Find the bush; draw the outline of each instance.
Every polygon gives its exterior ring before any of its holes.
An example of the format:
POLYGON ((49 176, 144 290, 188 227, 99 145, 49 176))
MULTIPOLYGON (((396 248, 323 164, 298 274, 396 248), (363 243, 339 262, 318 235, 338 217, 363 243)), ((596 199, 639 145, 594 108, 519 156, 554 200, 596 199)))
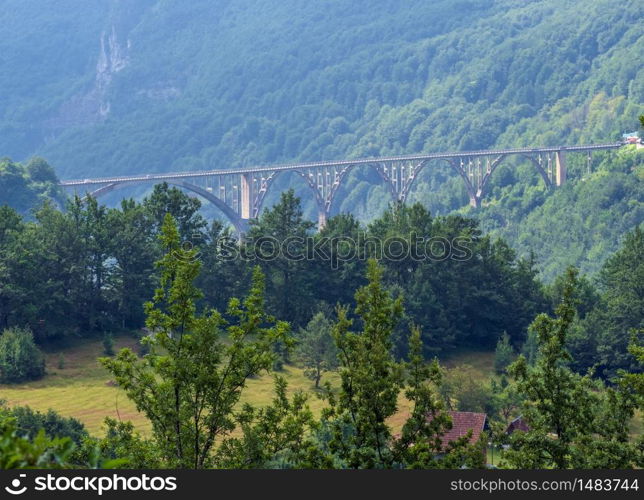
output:
POLYGON ((5 329, 0 338, 0 382, 7 383, 14 383, 41 378, 45 373, 45 362, 43 354, 34 343, 33 334, 28 330, 16 328, 5 329))
POLYGON ((35 468, 42 469, 61 469, 70 467, 70 459, 74 449, 74 443, 70 438, 49 439, 42 430, 32 439, 22 436, 20 430, 16 429, 15 419, 0 412, 0 470, 11 469, 35 468))
POLYGON ((106 356, 114 356, 115 352, 114 351, 114 343, 113 336, 109 333, 105 333, 103 337, 103 351, 106 356))
POLYGON ((147 333, 145 329, 136 334, 138 341, 138 356, 143 357, 150 353, 150 342, 149 344, 150 337, 147 333))
POLYGON ((77 445, 81 444, 83 440, 89 436, 84 425, 78 420, 72 417, 64 417, 50 409, 45 413, 33 410, 29 407, 25 406, 19 406, 11 408, 4 406, 0 408, 0 412, 6 416, 14 419, 15 425, 21 436, 27 437, 29 439, 34 439, 42 429, 48 438, 52 439, 59 438, 69 438, 77 445))

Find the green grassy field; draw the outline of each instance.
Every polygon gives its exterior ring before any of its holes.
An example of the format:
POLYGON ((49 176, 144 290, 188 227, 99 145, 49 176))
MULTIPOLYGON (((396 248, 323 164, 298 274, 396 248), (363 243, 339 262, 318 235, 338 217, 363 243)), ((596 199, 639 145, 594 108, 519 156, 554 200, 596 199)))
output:
MULTIPOLYGON (((139 431, 146 433, 150 428, 150 424, 144 416, 137 412, 135 407, 122 390, 116 387, 109 373, 96 361, 102 354, 102 343, 98 340, 81 340, 72 348, 46 353, 47 374, 42 380, 16 385, 0 385, 0 399, 7 401, 8 405, 27 405, 37 410, 44 411, 51 408, 62 415, 76 417, 85 424, 90 433, 100 435, 105 417, 111 417, 123 420, 131 420, 139 431), (64 368, 58 368, 61 353, 64 357, 64 368)), ((312 382, 305 377, 301 369, 287 365, 280 374, 288 380, 290 393, 299 390, 311 393, 309 405, 314 412, 319 412, 324 403, 315 395, 312 382)), ((273 375, 268 374, 249 381, 241 401, 262 405, 269 404, 273 396, 273 375)), ((137 341, 128 337, 115 338, 115 349, 126 347, 134 348, 137 341)), ((325 374, 324 379, 333 381, 338 377, 334 374, 325 374)))
MULTIPOLYGON (((0 385, 0 399, 6 400, 9 405, 27 405, 42 412, 50 408, 65 416, 73 416, 83 422, 92 434, 101 435, 105 416, 125 420, 131 420, 139 430, 145 434, 149 431, 150 425, 146 418, 137 411, 134 405, 114 383, 108 372, 96 360, 102 355, 102 343, 98 340, 78 340, 72 348, 67 348, 46 353, 47 374, 42 380, 16 385, 0 385), (64 358, 64 368, 59 368, 61 353, 64 358)), ((492 371, 493 353, 464 351, 444 360, 447 368, 467 363, 482 377, 489 377, 492 371)), ((288 380, 290 393, 299 390, 310 393, 309 405, 315 413, 319 413, 324 403, 316 395, 311 381, 304 376, 302 369, 287 365, 280 374, 288 380)), ((269 404, 273 396, 273 375, 267 374, 249 381, 241 401, 261 405, 269 404)), ((392 418, 390 424, 396 429, 400 427, 409 408, 406 400, 401 396, 399 403, 400 413, 392 418)), ((124 336, 115 339, 115 349, 126 347, 135 348, 136 342, 133 338, 124 336)), ((333 383, 337 382, 337 374, 331 373, 324 376, 323 380, 329 380, 333 383)))
MULTIPOLYGON (((135 407, 122 390, 117 387, 107 371, 96 361, 102 354, 102 343, 98 340, 79 340, 73 347, 46 353, 47 376, 38 381, 15 385, 0 385, 0 399, 7 401, 8 405, 27 405, 42 412, 50 408, 65 416, 72 416, 83 422, 91 434, 103 435, 103 423, 106 416, 132 422, 144 435, 150 431, 150 423, 135 407), (64 368, 58 368, 61 354, 64 358, 64 368)), ((447 369, 468 365, 467 370, 480 380, 487 380, 493 375, 494 352, 463 350, 446 357, 441 363, 447 369)), ((305 377, 302 369, 287 365, 280 374, 288 380, 290 393, 299 390, 309 393, 309 406, 318 415, 325 403, 316 396, 312 381, 305 377)), ((267 374, 249 381, 241 401, 261 405, 269 404, 273 396, 273 375, 267 374)), ((399 431, 410 409, 408 402, 401 394, 398 413, 388 421, 395 432, 399 431)), ((136 341, 130 337, 120 337, 115 340, 115 348, 136 347, 136 341)), ((639 414, 633 419, 631 432, 635 436, 640 435, 642 418, 639 414)), ((339 377, 334 373, 324 375, 323 380, 328 380, 335 385, 339 377)), ((499 461, 500 453, 496 449, 493 462, 490 449, 487 457, 490 463, 499 461)))

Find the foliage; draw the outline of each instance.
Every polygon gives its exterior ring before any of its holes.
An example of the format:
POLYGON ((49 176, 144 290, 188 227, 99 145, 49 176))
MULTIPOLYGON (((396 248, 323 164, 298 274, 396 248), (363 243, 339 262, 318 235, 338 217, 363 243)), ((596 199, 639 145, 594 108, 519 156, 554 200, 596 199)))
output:
POLYGON ((91 438, 84 441, 80 453, 82 457, 91 457, 94 453, 104 458, 112 464, 112 468, 137 469, 144 469, 161 468, 165 465, 157 445, 153 440, 145 438, 135 431, 132 423, 119 421, 106 417, 105 422, 106 432, 103 438, 91 438))
POLYGON ((296 349, 296 354, 297 358, 305 368, 305 375, 314 381, 316 390, 319 386, 323 372, 337 368, 337 351, 331 334, 332 328, 332 324, 323 312, 317 312, 304 329, 301 329, 297 338, 298 342, 296 349))
POLYGON ((109 333, 105 333, 103 337, 103 354, 106 356, 112 356, 115 354, 114 351, 114 343, 113 336, 109 333))
POLYGON ((429 364, 424 360, 420 331, 415 327, 410 334, 409 361, 406 365, 407 379, 407 387, 405 391, 405 397, 412 402, 412 412, 403 425, 400 437, 394 442, 394 452, 397 461, 412 469, 467 467, 482 467, 481 447, 486 441, 484 437, 473 446, 469 446, 469 434, 444 446, 442 438, 444 433, 452 427, 451 417, 446 413, 442 400, 438 396, 436 389, 442 387, 442 372, 436 360, 429 364))
POLYGON ((232 412, 241 395, 247 379, 271 367, 273 360, 272 348, 277 341, 288 342, 286 322, 273 322, 263 311, 263 277, 259 270, 255 271, 251 291, 243 303, 236 299, 231 299, 227 313, 237 321, 229 325, 215 309, 198 315, 195 304, 202 296, 193 283, 199 272, 200 263, 195 258, 196 249, 188 250, 181 247, 177 228, 171 215, 166 214, 160 237, 167 254, 157 263, 161 271, 160 284, 151 303, 146 304, 148 330, 152 332, 150 353, 141 360, 128 349, 122 350, 115 359, 102 359, 103 363, 137 406, 152 421, 154 441, 165 463, 171 467, 202 468, 212 466, 212 452, 218 439, 227 435, 234 427, 232 412), (225 331, 228 342, 222 340, 225 331))
POLYGON ((16 383, 41 378, 45 373, 45 363, 44 356, 35 344, 32 333, 28 330, 16 328, 4 329, 0 337, 0 380, 4 383, 16 383))
POLYGON ((347 468, 450 467, 465 465, 482 466, 482 454, 476 452, 476 446, 469 446, 467 436, 446 446, 442 446, 441 437, 451 425, 451 420, 442 410, 442 406, 433 387, 440 382, 440 370, 437 364, 425 365, 422 353, 421 335, 419 329, 413 329, 410 341, 410 362, 406 364, 395 361, 391 353, 393 331, 403 312, 401 297, 394 299, 382 285, 383 270, 375 260, 370 260, 367 269, 368 284, 356 291, 356 313, 360 319, 361 330, 357 332, 350 331, 353 322, 348 316, 349 310, 338 307, 338 321, 334 327, 333 334, 339 354, 341 386, 338 393, 334 394, 327 385, 328 408, 323 411, 322 425, 330 431, 328 446, 336 462, 347 468), (398 397, 404 387, 406 396, 413 403, 411 414, 403 426, 403 432, 399 438, 394 438, 387 421, 397 410, 398 397))
POLYGON ((644 328, 644 231, 638 226, 634 231, 627 234, 619 251, 609 258, 601 271, 599 278, 600 289, 603 292, 598 321, 600 330, 598 341, 598 353, 602 364, 610 368, 609 373, 614 373, 615 368, 622 368, 628 370, 634 369, 636 365, 627 352, 630 330, 644 328))
POLYGON ((165 182, 154 186, 152 193, 144 199, 142 204, 152 223, 154 233, 160 233, 166 214, 170 214, 175 219, 178 229, 181 242, 190 241, 194 239, 199 239, 207 223, 200 213, 201 203, 199 199, 188 196, 182 191, 175 187, 170 187, 165 182))
POLYGON ((522 409, 524 419, 530 428, 527 432, 517 431, 512 434, 511 447, 505 455, 511 466, 522 468, 627 468, 642 465, 641 452, 629 441, 628 424, 634 413, 637 403, 629 391, 601 388, 601 383, 593 381, 589 375, 581 376, 571 371, 567 364, 572 359, 566 348, 566 337, 575 315, 575 291, 577 284, 577 270, 569 269, 564 287, 562 301, 557 308, 555 319, 543 314, 537 317, 532 326, 538 335, 538 356, 534 367, 529 367, 523 355, 508 369, 517 381, 517 390, 525 399, 522 409))
MULTIPOLYGON (((24 35, 1 40, 0 53, 29 55, 0 61, 0 85, 6 97, 0 116, 0 152, 22 160, 36 153, 47 156, 63 178, 232 168, 253 165, 453 150, 546 146, 617 141, 623 132, 632 130, 643 110, 644 94, 642 71, 637 64, 643 42, 632 14, 640 10, 636 0, 615 1, 546 0, 528 5, 517 0, 410 1, 394 5, 384 0, 372 1, 368 9, 349 0, 302 5, 294 0, 271 5, 259 0, 243 0, 234 6, 196 0, 187 7, 180 2, 155 0, 135 5, 114 0, 73 9, 69 0, 54 8, 29 0, 2 10, 1 21, 24 35)), ((485 208, 472 214, 461 179, 442 162, 433 162, 418 174, 409 201, 420 201, 433 215, 463 211, 481 219, 481 229, 507 241, 525 259, 533 252, 547 282, 574 264, 587 274, 597 271, 606 255, 616 250, 622 235, 642 221, 641 150, 597 153, 589 172, 583 155, 569 154, 569 185, 548 191, 529 160, 503 161, 483 194, 485 208)), ((333 214, 352 212, 361 220, 373 220, 391 201, 376 172, 368 168, 352 168, 335 198, 333 214)), ((287 186, 307 193, 302 211, 309 217, 318 209, 303 180, 293 172, 280 174, 266 196, 270 205, 287 186)), ((11 205, 26 213, 17 191, 11 189, 11 205)), ((7 182, 23 184, 11 171, 7 182)), ((138 187, 127 195, 145 196, 138 187)), ((221 214, 208 205, 208 215, 221 214)), ((182 237, 190 236, 180 221, 182 237)), ((156 211, 159 227, 164 214, 156 211)))
POLYGON ((47 437, 42 429, 37 433, 33 439, 22 437, 20 432, 16 427, 13 419, 4 415, 0 415, 0 469, 45 468, 56 469, 69 468, 74 445, 70 438, 57 438, 51 439, 47 437))
POLYGON ((27 406, 16 406, 10 408, 4 405, 0 409, 1 418, 12 418, 15 428, 19 435, 28 439, 34 439, 42 430, 49 439, 60 438, 69 438, 74 444, 78 446, 89 436, 84 426, 78 419, 70 417, 63 417, 57 413, 50 409, 45 413, 33 410, 27 406))
MULTIPOLYGON (((406 356, 405 325, 410 322, 420 326, 426 356, 461 346, 493 347, 498 339, 495 332, 506 331, 512 345, 535 349, 526 326, 540 312, 553 310, 561 295, 562 277, 545 288, 537 277, 536 261, 519 258, 506 242, 482 234, 477 221, 460 216, 431 216, 421 205, 393 206, 366 227, 350 216, 333 216, 323 230, 311 235, 311 223, 303 219, 300 200, 288 191, 277 206, 264 212, 243 241, 238 242, 222 224, 214 223, 207 229, 189 198, 166 187, 159 188, 156 199, 173 198, 167 208, 185 217, 186 231, 199 231, 187 242, 203 264, 195 282, 204 292, 197 305, 225 311, 229 296, 247 295, 253 262, 259 263, 265 272, 268 292, 267 313, 290 320, 295 328, 304 327, 317 311, 330 310, 333 303, 355 304, 349 291, 363 285, 366 258, 383 256, 385 242, 402 241, 407 251, 401 258, 383 259, 384 283, 392 293, 405 295, 407 304, 405 316, 392 337, 396 357, 406 356), (427 256, 425 241, 448 241, 452 252, 447 256, 427 256), (264 254, 266 240, 283 249, 275 258, 264 254), (292 256, 283 255, 285 241, 292 256)), ((119 209, 108 209, 93 199, 73 199, 64 213, 46 204, 36 214, 36 222, 24 221, 15 211, 4 207, 0 230, 0 326, 30 326, 38 343, 71 335, 113 334, 119 330, 141 328, 144 318, 142 304, 151 297, 149 290, 157 276, 152 262, 162 251, 155 238, 157 222, 150 204, 124 200, 119 209)), ((598 375, 610 377, 633 361, 626 351, 629 329, 641 326, 642 291, 638 287, 641 264, 641 229, 624 238, 624 248, 608 262, 599 279, 581 278, 579 313, 569 333, 569 347, 574 355, 574 369, 581 372, 599 362, 598 375)), ((279 363, 290 361, 283 344, 276 343, 279 363)))
POLYGON ((337 397, 328 394, 329 410, 323 415, 332 423, 333 439, 331 446, 350 468, 388 468, 393 465, 394 457, 389 447, 392 436, 386 420, 396 412, 398 394, 403 384, 403 376, 401 368, 391 356, 391 336, 395 325, 402 315, 402 303, 400 299, 393 300, 382 285, 382 270, 373 259, 369 264, 367 274, 368 284, 356 292, 356 312, 362 319, 362 331, 358 333, 350 332, 351 322, 346 308, 338 308, 338 320, 333 330, 333 336, 339 353, 341 385, 341 390, 337 397))
POLYGON ((644 289, 641 285, 644 281, 644 233, 640 227, 636 227, 632 232, 627 233, 619 250, 607 259, 597 278, 597 298, 590 301, 593 309, 587 308, 586 314, 573 325, 569 341, 569 346, 575 359, 574 369, 581 371, 593 367, 602 378, 608 379, 615 376, 618 370, 636 371, 638 363, 628 350, 630 331, 644 328, 644 289))
POLYGON ((217 462, 220 467, 238 469, 261 468, 329 468, 330 462, 318 448, 312 437, 320 426, 306 404, 306 395, 298 391, 290 401, 286 395, 287 384, 283 377, 275 376, 275 396, 270 406, 258 409, 246 403, 236 416, 236 420, 242 435, 240 438, 232 437, 225 439, 217 453, 217 462))
POLYGON ((77 197, 69 202, 65 212, 58 211, 50 204, 43 205, 35 214, 36 221, 24 223, 11 209, 5 209, 7 217, 1 223, 6 224, 0 244, 0 273, 2 277, 0 288, 0 326, 30 325, 38 342, 73 334, 79 335, 113 331, 118 328, 140 327, 143 321, 142 304, 148 298, 154 277, 153 262, 156 252, 151 227, 141 206, 131 201, 124 201, 121 208, 109 210, 91 198, 82 200, 77 197))
POLYGON ((467 365, 459 365, 446 371, 440 390, 441 395, 448 409, 453 410, 475 412, 481 412, 491 414, 495 412, 492 390, 489 381, 483 380, 467 365))
POLYGON ((60 203, 64 199, 58 184, 58 179, 52 167, 43 158, 35 157, 25 164, 14 162, 7 158, 0 158, 0 198, 2 204, 13 208, 23 216, 28 216, 32 210, 36 209, 44 200, 53 199, 60 203))
POLYGON ((106 459, 101 455, 100 450, 95 444, 96 440, 88 436, 81 423, 74 419, 68 419, 61 417, 50 410, 46 415, 24 407, 8 408, 2 407, 0 411, 0 470, 13 469, 51 469, 92 468, 113 469, 122 465, 124 461, 117 459, 106 459))
POLYGON ((510 339, 506 332, 504 332, 499 339, 495 351, 494 367, 496 372, 499 374, 505 373, 507 368, 512 362, 514 359, 514 349, 510 343, 510 339))
POLYGON ((305 252, 304 242, 314 225, 303 217, 300 200, 291 189, 281 195, 280 201, 273 207, 264 211, 257 220, 250 221, 251 227, 247 237, 247 245, 256 249, 256 256, 267 278, 267 293, 269 306, 276 316, 297 324, 302 324, 310 314, 310 306, 313 284, 305 272, 306 264, 304 260, 305 252), (285 242, 289 242, 286 250, 276 251, 284 248, 285 242), (266 244, 262 245, 263 240, 266 244))
MULTIPOLYGON (((569 172, 569 182, 547 194, 542 194, 534 201, 534 192, 520 180, 498 192, 486 208, 472 215, 480 220, 482 229, 505 240, 522 256, 534 255, 543 279, 549 281, 564 273, 567 266, 574 265, 587 274, 596 274, 608 256, 617 250, 625 234, 633 229, 644 220, 644 191, 640 172, 644 159, 644 152, 633 147, 626 147, 616 151, 594 155, 592 170, 580 166, 576 174, 569 172)), ((574 155, 569 155, 569 162, 575 161, 574 155)))

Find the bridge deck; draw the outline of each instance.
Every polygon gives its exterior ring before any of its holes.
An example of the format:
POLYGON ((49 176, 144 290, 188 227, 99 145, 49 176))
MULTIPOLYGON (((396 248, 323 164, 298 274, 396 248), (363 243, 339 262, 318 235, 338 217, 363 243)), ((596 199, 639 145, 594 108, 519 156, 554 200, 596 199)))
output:
POLYGON ((381 163, 401 161, 424 161, 436 159, 471 158, 489 156, 501 156, 523 154, 553 153, 562 151, 571 152, 578 152, 614 149, 621 147, 622 143, 607 143, 603 144, 531 148, 523 148, 471 151, 463 152, 447 152, 413 155, 406 155, 386 157, 365 158, 350 160, 311 162, 292 164, 284 164, 213 170, 136 175, 61 181, 60 186, 83 186, 142 181, 160 181, 172 179, 182 179, 209 176, 283 171, 288 170, 298 170, 322 167, 341 167, 377 163, 381 163))

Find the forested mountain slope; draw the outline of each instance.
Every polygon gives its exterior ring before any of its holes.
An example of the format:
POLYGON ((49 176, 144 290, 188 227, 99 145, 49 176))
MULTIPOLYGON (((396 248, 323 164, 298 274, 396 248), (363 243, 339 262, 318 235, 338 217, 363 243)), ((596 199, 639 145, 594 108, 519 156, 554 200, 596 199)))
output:
MULTIPOLYGON (((252 164, 503 146, 534 146, 614 140, 637 126, 637 116, 644 111, 643 6, 635 0, 545 0, 526 2, 519 0, 363 1, 231 0, 135 0, 40 2, 36 0, 0 0, 0 24, 6 32, 0 39, 0 153, 21 162, 36 154, 47 158, 61 178, 239 166, 252 164)), ((622 233, 642 220, 641 180, 634 174, 642 160, 634 155, 610 182, 622 184, 601 207, 574 185, 586 174, 583 159, 570 158, 571 186, 551 196, 528 163, 499 167, 480 215, 484 227, 502 234, 523 253, 534 250, 548 277, 574 262, 591 271, 618 245, 622 233), (572 254, 561 247, 560 237, 551 244, 539 237, 538 226, 556 219, 564 226, 578 223, 567 216, 578 212, 587 227, 589 212, 606 209, 605 228, 591 243, 576 246, 572 254), (565 251, 569 257, 547 262, 549 255, 565 251)), ((436 167, 421 174, 410 199, 420 201, 435 214, 468 209, 464 190, 452 171, 436 167)), ((370 220, 385 209, 389 197, 372 172, 361 171, 339 192, 337 211, 349 211, 370 220)), ((592 182, 609 190, 598 172, 614 172, 614 154, 597 155, 592 182)))

